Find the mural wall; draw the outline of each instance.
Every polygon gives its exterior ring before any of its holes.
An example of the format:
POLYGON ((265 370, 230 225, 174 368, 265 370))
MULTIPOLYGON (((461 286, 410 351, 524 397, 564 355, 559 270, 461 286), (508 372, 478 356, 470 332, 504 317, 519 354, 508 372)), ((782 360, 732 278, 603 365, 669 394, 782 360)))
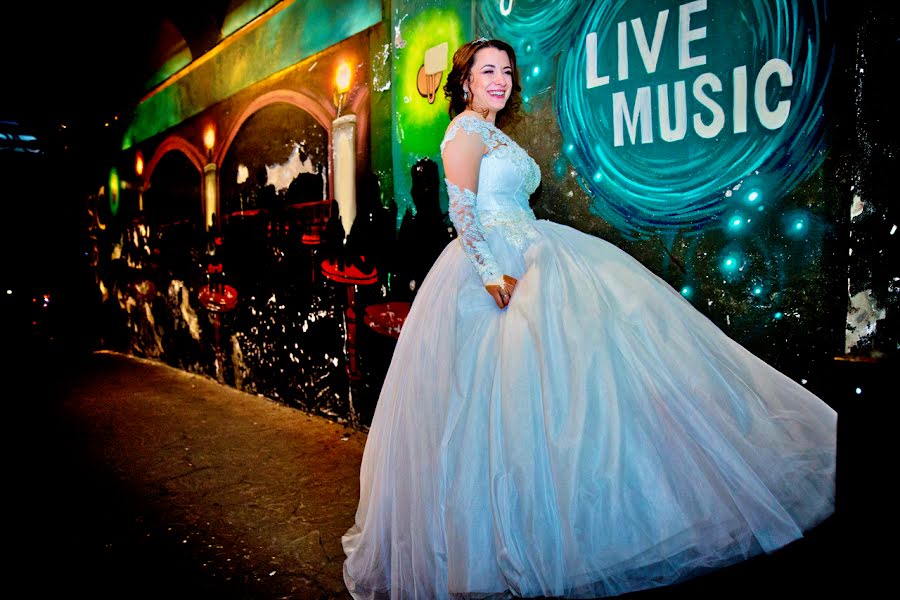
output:
POLYGON ((551 3, 518 1, 479 3, 479 32, 510 40, 519 54, 527 119, 519 138, 532 141, 529 150, 539 157, 545 181, 534 209, 543 215, 615 241, 667 281, 734 338, 797 379, 814 380, 816 366, 842 350, 844 299, 841 291, 844 267, 840 252, 846 236, 847 190, 839 188, 831 155, 832 126, 841 111, 831 92, 840 78, 836 32, 825 2, 573 2, 551 3))
POLYGON ((104 345, 155 359, 365 430, 404 318, 430 265, 456 234, 448 220, 439 144, 449 120, 442 88, 456 47, 475 36, 500 37, 515 47, 523 86, 523 117, 507 130, 541 166, 542 182, 531 202, 538 215, 615 242, 671 284, 734 339, 816 392, 836 357, 895 355, 899 290, 889 174, 898 146, 880 125, 892 117, 879 97, 896 43, 896 15, 824 0, 773 2, 765 0, 459 1, 399 0, 378 5, 343 3, 341 17, 359 25, 351 32, 323 14, 323 3, 290 3, 265 27, 242 34, 222 53, 136 110, 112 176, 92 205, 96 281, 104 306, 104 345), (211 83, 240 60, 240 78, 211 83), (247 57, 262 49, 268 53, 256 72, 247 57), (313 20, 325 27, 318 33, 293 34, 313 20))
MULTIPOLYGON (((896 11, 819 0, 798 2, 743 1, 737 2, 499 0, 472 3, 472 35, 503 38, 516 49, 522 81, 525 117, 508 130, 539 162, 544 180, 531 202, 538 215, 598 235, 622 247, 671 284, 730 335, 780 369, 815 388, 834 357, 894 353, 898 342, 888 306, 897 303, 895 271, 871 254, 856 259, 846 246, 863 206, 858 199, 859 177, 871 179, 888 170, 874 162, 896 156, 896 141, 880 128, 862 124, 895 120, 869 90, 879 76, 859 63, 861 59, 889 71, 886 47, 896 47, 896 11), (878 270, 877 284, 867 275, 878 270)), ((433 158, 446 122, 446 104, 437 99, 430 110, 411 92, 397 101, 396 164, 404 167, 418 156, 433 158), (424 130, 407 139, 402 123, 434 123, 435 132, 424 130)), ((454 35, 427 24, 434 9, 426 2, 394 12, 395 52, 433 53, 454 35)), ((872 244, 881 254, 892 245, 888 184, 870 186, 880 241, 872 244)), ((410 204, 403 194, 405 169, 395 172, 399 213, 410 204)), ((410 90, 414 67, 399 67, 396 82, 410 90)))
MULTIPOLYGON (((96 201, 93 235, 97 245, 96 275, 105 308, 104 346, 149 357, 356 427, 367 421, 374 406, 373 387, 384 367, 367 356, 390 354, 392 331, 356 330, 367 306, 384 304, 381 289, 389 271, 380 264, 387 257, 370 246, 375 238, 393 239, 395 217, 382 205, 380 187, 370 162, 370 50, 381 37, 379 19, 374 24, 294 63, 216 102, 198 103, 190 91, 205 88, 225 66, 194 71, 192 77, 166 88, 168 97, 188 98, 174 112, 192 115, 141 140, 137 132, 154 131, 150 108, 140 106, 124 133, 124 147, 105 191, 96 201), (378 352, 357 352, 356 346, 378 348, 378 352)), ((289 24, 272 17, 274 42, 268 44, 296 56, 296 49, 283 35, 289 24)), ((359 23, 370 17, 370 5, 355 6, 359 23)), ((252 52, 262 35, 255 32, 244 52, 252 52)), ((316 15, 303 14, 295 26, 316 15)), ((327 36, 320 29, 314 41, 327 36)))

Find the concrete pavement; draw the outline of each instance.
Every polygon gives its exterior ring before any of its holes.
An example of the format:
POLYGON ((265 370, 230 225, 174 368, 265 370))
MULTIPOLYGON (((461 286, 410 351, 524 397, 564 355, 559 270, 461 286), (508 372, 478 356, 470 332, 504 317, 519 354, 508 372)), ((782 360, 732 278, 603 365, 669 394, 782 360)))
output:
POLYGON ((155 362, 116 354, 98 353, 70 366, 59 380, 36 380, 33 388, 44 390, 43 407, 32 422, 40 448, 23 449, 34 462, 20 473, 20 489, 29 492, 18 510, 29 518, 18 521, 22 546, 17 569, 49 596, 67 592, 87 592, 93 598, 346 598, 340 567, 344 558, 339 539, 352 522, 358 495, 358 469, 366 436, 341 425, 155 362))

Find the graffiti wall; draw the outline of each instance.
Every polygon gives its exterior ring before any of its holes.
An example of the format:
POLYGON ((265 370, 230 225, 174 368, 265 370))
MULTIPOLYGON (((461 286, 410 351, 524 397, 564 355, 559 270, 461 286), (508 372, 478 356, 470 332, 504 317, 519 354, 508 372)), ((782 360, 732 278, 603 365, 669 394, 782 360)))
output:
POLYGON ((104 314, 103 345, 155 359, 365 430, 405 316, 434 258, 456 235, 449 221, 439 146, 449 119, 443 88, 455 48, 474 36, 499 37, 515 48, 523 90, 523 116, 507 130, 539 163, 543 181, 530 201, 537 215, 601 237, 625 249, 669 283, 738 342, 816 392, 836 357, 878 357, 897 353, 898 280, 890 166, 898 147, 883 125, 894 118, 883 101, 896 43, 896 15, 825 0, 774 2, 764 0, 464 1, 399 0, 381 5, 344 3, 342 11, 357 26, 289 37, 302 23, 323 17, 323 3, 293 4, 268 18, 273 27, 247 35, 213 65, 197 69, 140 108, 124 131, 121 155, 91 206, 94 266, 104 314), (246 57, 267 52, 256 75, 246 57), (227 81, 216 80, 236 60, 241 66, 227 81))
MULTIPOLYGON (((370 163, 370 50, 381 33, 377 25, 343 40, 198 111, 179 123, 126 148, 97 204, 94 236, 98 241, 97 282, 104 295, 106 346, 158 360, 356 427, 366 422, 374 406, 375 383, 385 367, 368 356, 390 354, 394 337, 361 326, 366 307, 384 304, 383 286, 388 276, 380 246, 393 240, 395 216, 381 202, 380 186, 370 163)), ((184 84, 185 89, 205 86, 208 74, 184 84)), ((134 122, 126 131, 126 140, 134 140, 134 122)), ((150 123, 139 111, 135 122, 150 123)))
MULTIPOLYGON (((848 322, 847 260, 853 199, 860 189, 856 174, 873 168, 859 160, 847 133, 859 130, 860 88, 875 77, 857 64, 860 56, 876 57, 882 53, 873 40, 891 38, 885 29, 876 36, 873 9, 847 7, 845 3, 818 1, 644 1, 548 2, 512 0, 477 3, 477 34, 508 40, 517 51, 527 117, 515 133, 542 166, 543 181, 534 209, 542 215, 614 241, 670 283, 731 336, 794 378, 816 385, 819 372, 838 354, 869 351, 844 339, 863 339, 881 313, 868 304, 868 294, 855 292, 859 325, 848 322)), ((896 141, 871 131, 878 140, 876 155, 896 154, 896 141)), ((887 323, 881 323, 882 350, 896 350, 897 340, 887 323)), ((895 285, 884 272, 877 286, 884 291, 895 285)), ((884 219, 888 206, 884 196, 875 210, 884 219)), ((881 294, 879 307, 897 302, 881 294)), ((890 224, 880 221, 884 244, 890 224)), ((876 111, 872 98, 865 99, 867 111, 876 111)))

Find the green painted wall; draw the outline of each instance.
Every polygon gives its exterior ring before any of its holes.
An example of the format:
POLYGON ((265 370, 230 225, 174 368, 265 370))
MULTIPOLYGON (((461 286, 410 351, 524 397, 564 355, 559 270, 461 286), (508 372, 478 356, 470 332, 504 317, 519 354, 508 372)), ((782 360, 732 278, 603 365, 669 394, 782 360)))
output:
MULTIPOLYGON (((392 120, 394 200, 397 204, 398 225, 408 207, 412 207, 410 169, 417 160, 426 156, 438 163, 443 178, 439 152, 439 145, 449 121, 448 104, 443 94, 443 86, 446 81, 446 72, 442 76, 432 104, 419 93, 417 85, 418 72, 423 63, 426 50, 446 42, 448 46, 447 68, 451 67, 453 52, 472 36, 472 1, 464 0, 438 2, 434 1, 409 0, 392 2, 391 21, 393 32, 392 92, 394 108, 392 120)), ((446 193, 442 186, 442 205, 445 210, 447 205, 446 193)))
POLYGON ((380 0, 311 0, 291 3, 260 26, 229 45, 225 45, 213 59, 199 63, 195 69, 142 102, 136 108, 130 124, 123 138, 122 149, 126 149, 176 125, 240 91, 316 53, 381 22, 382 18, 382 4, 380 0))
POLYGON ((383 24, 373 30, 370 40, 370 78, 369 82, 370 98, 370 152, 371 170, 379 180, 382 205, 388 206, 394 195, 392 133, 393 104, 391 35, 390 28, 383 24))

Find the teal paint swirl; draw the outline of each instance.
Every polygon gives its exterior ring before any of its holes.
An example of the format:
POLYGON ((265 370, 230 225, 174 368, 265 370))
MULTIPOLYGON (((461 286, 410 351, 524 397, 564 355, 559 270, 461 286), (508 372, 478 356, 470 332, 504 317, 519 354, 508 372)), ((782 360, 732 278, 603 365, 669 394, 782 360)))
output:
MULTIPOLYGON (((636 84, 610 85, 589 90, 586 84, 586 35, 597 31, 599 63, 605 56, 611 81, 615 78, 615 56, 610 56, 610 49, 616 50, 617 23, 642 16, 648 40, 652 38, 657 10, 671 9, 664 37, 673 33, 672 19, 677 17, 678 4, 670 2, 643 2, 635 12, 636 2, 598 2, 590 9, 574 44, 561 58, 556 81, 556 108, 561 130, 575 149, 568 156, 594 200, 592 209, 627 234, 640 236, 670 230, 697 233, 728 209, 745 201, 745 191, 755 189, 773 203, 819 167, 825 155, 823 104, 834 51, 822 41, 822 14, 815 3, 792 1, 744 1, 707 8, 698 20, 707 30, 707 39, 693 43, 700 48, 707 41, 707 65, 680 70, 644 73, 629 23, 629 62, 636 84), (693 79, 701 73, 711 73, 721 80, 725 124, 720 134, 709 140, 691 134, 692 111, 708 119, 705 109, 687 100, 687 135, 676 143, 659 140, 660 123, 653 123, 654 142, 614 146, 612 95, 604 87, 624 92, 626 98, 635 99, 637 86, 648 87, 655 102, 661 84, 666 84, 671 107, 674 82, 683 81, 690 97, 693 79), (766 96, 770 110, 782 99, 792 102, 786 123, 772 131, 755 120, 754 77, 769 59, 780 59, 790 65, 793 82, 785 91, 769 83, 766 96), (747 132, 733 134, 733 106, 732 69, 743 66, 747 73, 747 132)), ((663 38, 660 63, 679 52, 675 40, 663 38)))
POLYGON ((691 14, 689 29, 706 28, 705 36, 688 44, 691 56, 706 56, 706 64, 681 68, 679 62, 679 8, 688 3, 669 0, 594 0, 590 2, 515 2, 508 15, 502 15, 499 1, 479 4, 479 33, 509 40, 520 54, 520 64, 540 65, 540 73, 524 73, 525 95, 552 88, 555 113, 564 138, 562 154, 580 176, 582 186, 593 198, 592 210, 632 238, 677 230, 689 236, 713 225, 724 212, 748 205, 747 194, 755 190, 770 207, 820 166, 825 156, 826 92, 834 51, 824 32, 825 0, 736 0, 732 2, 711 2, 691 14), (633 144, 626 125, 622 126, 625 144, 616 145, 613 94, 621 93, 628 111, 634 112, 640 87, 648 98, 651 142, 641 143, 640 126, 633 144), (778 74, 766 78, 764 112, 775 109, 780 101, 791 101, 787 120, 774 129, 764 126, 755 102, 756 78, 769 60, 789 65, 790 85, 782 85, 778 74), (669 126, 675 124, 675 85, 685 85, 685 133, 681 139, 662 141, 659 94, 663 89, 670 108, 669 126), (718 93, 707 85, 702 91, 719 105, 724 123, 721 130, 711 137, 702 137, 693 123, 696 113, 704 125, 711 122, 713 112, 694 94, 694 85, 711 77, 722 85, 718 93), (660 45, 656 72, 645 67, 631 20, 640 18, 648 49, 652 46, 659 12, 668 11, 660 45), (597 35, 597 76, 609 75, 609 84, 587 89, 587 34, 597 35), (628 77, 618 78, 618 26, 626 22, 628 77), (734 93, 735 68, 746 70, 746 94, 734 93), (733 107, 744 96, 746 131, 741 131, 733 107))
POLYGON ((579 18, 585 7, 583 0, 561 0, 550 2, 543 0, 493 0, 478 3, 477 34, 501 39, 512 45, 518 54, 533 54, 541 56, 551 56, 570 46, 579 29, 579 18), (511 7, 509 14, 504 16, 503 9, 511 7))

